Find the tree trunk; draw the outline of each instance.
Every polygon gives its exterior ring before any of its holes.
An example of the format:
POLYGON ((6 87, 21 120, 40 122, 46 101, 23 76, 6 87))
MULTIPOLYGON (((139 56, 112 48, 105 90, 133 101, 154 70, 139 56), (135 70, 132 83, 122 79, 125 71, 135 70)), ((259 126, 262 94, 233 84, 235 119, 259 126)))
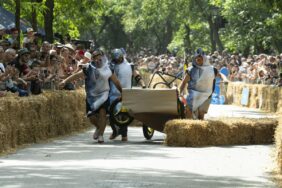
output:
POLYGON ((254 40, 254 42, 255 54, 265 53, 263 46, 262 41, 258 40, 257 39, 256 37, 254 40))
POLYGON ((166 52, 168 46, 172 39, 173 34, 173 30, 171 21, 169 20, 167 20, 165 30, 164 36, 164 40, 162 41, 164 41, 162 46, 163 52, 166 52))
POLYGON ((252 53, 250 51, 251 47, 252 46, 246 46, 243 50, 243 56, 245 57, 249 57, 247 56, 252 53))
MULTIPOLYGON (((37 15, 36 8, 33 4, 32 6, 32 18, 31 22, 33 30, 37 32, 38 31, 37 22, 37 15)), ((36 0, 32 0, 33 3, 36 3, 38 1, 36 0)))
POLYGON ((46 0, 45 4, 47 8, 47 9, 44 14, 44 27, 46 36, 45 37, 46 40, 51 43, 53 42, 53 16, 54 4, 54 0, 46 0))
POLYGON ((158 43, 156 49, 157 47, 157 54, 161 54, 162 49, 161 51, 162 46, 161 48, 162 44, 162 41, 160 37, 155 28, 153 28, 153 31, 156 37, 158 42, 156 43, 158 43))
POLYGON ((222 42, 221 42, 218 30, 217 26, 214 31, 214 38, 217 46, 219 50, 219 51, 223 51, 224 49, 222 42))
MULTIPOLYGON (((16 28, 20 33, 20 13, 21 1, 19 0, 15 0, 16 5, 15 20, 15 24, 16 28)), ((19 42, 20 40, 20 34, 17 39, 19 42)))
POLYGON ((273 37, 272 41, 272 45, 275 50, 277 54, 282 51, 282 41, 278 39, 276 38, 278 37, 273 37))
POLYGON ((214 38, 216 43, 219 50, 220 51, 222 52, 224 49, 224 47, 220 39, 219 31, 222 19, 221 21, 220 17, 219 17, 215 20, 214 27, 214 38))
POLYGON ((212 19, 212 18, 210 15, 208 18, 208 21, 210 29, 210 33, 211 47, 212 52, 211 50, 212 54, 215 50, 216 52, 216 42, 214 38, 214 31, 215 33, 214 25, 212 19))
POLYGON ((184 37, 184 42, 185 48, 192 49, 191 40, 190 36, 191 32, 191 28, 190 28, 189 24, 185 24, 184 26, 186 31, 185 38, 184 37))

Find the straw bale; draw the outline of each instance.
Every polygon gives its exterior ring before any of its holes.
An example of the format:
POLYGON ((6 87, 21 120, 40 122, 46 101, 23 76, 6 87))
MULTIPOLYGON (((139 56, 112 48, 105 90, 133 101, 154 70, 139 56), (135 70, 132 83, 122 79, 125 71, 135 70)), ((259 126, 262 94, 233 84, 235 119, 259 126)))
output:
POLYGON ((141 70, 140 69, 140 74, 142 78, 145 83, 146 86, 148 86, 151 76, 151 73, 150 72, 143 70, 145 71, 141 70))
POLYGON ((282 87, 280 87, 279 90, 279 96, 277 108, 277 113, 282 114, 282 87))
POLYGON ((260 100, 262 92, 263 86, 264 85, 249 85, 250 90, 249 105, 248 107, 255 108, 259 108, 260 100))
POLYGON ((275 132, 275 155, 276 161, 277 163, 278 171, 282 176, 282 116, 280 116, 279 123, 279 124, 275 132))
POLYGON ((43 94, 36 96, 25 97, 9 96, 0 98, 0 152, 6 151, 11 148, 15 148, 20 145, 31 143, 35 143, 53 137, 72 133, 89 127, 90 125, 86 119, 84 112, 85 112, 85 93, 81 90, 76 91, 64 91, 44 92, 43 94))
POLYGON ((235 145, 262 144, 269 144, 273 142, 273 138, 275 129, 278 123, 276 119, 257 119, 235 118, 230 118, 226 119, 222 119, 204 121, 196 120, 171 120, 166 123, 164 131, 167 135, 165 141, 167 145, 172 146, 178 146, 195 147, 202 146, 235 145))
POLYGON ((249 100, 247 107, 256 108, 266 111, 273 112, 278 112, 282 111, 282 88, 280 87, 266 85, 246 84, 238 82, 228 83, 228 87, 226 96, 228 104, 241 105, 242 91, 244 87, 250 88, 249 89, 249 100))

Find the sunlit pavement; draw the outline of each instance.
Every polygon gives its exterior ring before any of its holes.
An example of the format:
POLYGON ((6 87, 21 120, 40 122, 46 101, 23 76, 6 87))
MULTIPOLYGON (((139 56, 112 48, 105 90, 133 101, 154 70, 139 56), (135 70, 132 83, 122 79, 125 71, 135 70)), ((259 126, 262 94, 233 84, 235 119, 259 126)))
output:
MULTIPOLYGON (((155 133, 152 141, 146 141, 143 137, 142 129, 138 127, 129 127, 129 142, 121 142, 119 137, 116 141, 109 141, 110 127, 107 127, 105 138, 106 144, 98 144, 91 140, 92 136, 93 130, 84 133, 58 140, 45 144, 36 144, 32 145, 27 148, 19 150, 14 154, 6 156, 0 158, 0 188, 13 188, 20 187, 33 188, 50 187, 69 188, 73 187, 106 188, 112 188, 149 187, 163 188, 214 187, 218 188, 225 187, 262 187, 267 188, 276 186, 271 180, 270 175, 273 165, 271 154, 273 145, 238 146, 191 148, 182 148, 168 147, 162 144, 165 136, 163 133, 155 133)), ((230 106, 212 106, 208 117, 215 117, 219 115, 235 116, 261 117, 265 115, 259 111, 230 106)))

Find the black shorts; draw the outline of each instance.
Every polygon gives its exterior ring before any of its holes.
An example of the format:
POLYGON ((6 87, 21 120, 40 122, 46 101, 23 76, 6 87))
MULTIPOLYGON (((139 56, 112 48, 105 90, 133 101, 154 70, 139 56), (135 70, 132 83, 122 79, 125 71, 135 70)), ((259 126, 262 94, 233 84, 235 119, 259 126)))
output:
POLYGON ((93 115, 98 114, 99 112, 102 108, 106 110, 107 111, 109 103, 109 100, 105 101, 97 110, 93 111, 91 109, 90 105, 87 101, 86 99, 86 111, 87 117, 89 117, 93 115))

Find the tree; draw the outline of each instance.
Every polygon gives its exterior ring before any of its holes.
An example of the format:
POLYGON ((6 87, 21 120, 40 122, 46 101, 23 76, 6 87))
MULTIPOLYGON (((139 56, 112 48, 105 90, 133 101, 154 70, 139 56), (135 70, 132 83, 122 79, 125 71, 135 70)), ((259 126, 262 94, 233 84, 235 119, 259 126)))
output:
POLYGON ((224 34, 225 36, 225 42, 229 48, 239 51, 243 52, 246 54, 253 53, 270 52, 272 47, 271 43, 272 39, 272 35, 277 33, 269 27, 268 28, 267 20, 272 17, 272 14, 266 6, 262 3, 256 1, 248 0, 236 1, 228 0, 226 1, 222 1, 221 5, 223 8, 222 14, 228 21, 228 23, 224 34), (259 14, 256 13, 259 12, 259 14))
MULTIPOLYGON (((15 0, 16 5, 15 18, 15 25, 17 30, 20 31, 20 10, 21 4, 20 0, 15 0)), ((17 40, 20 41, 20 36, 18 36, 17 40)))
POLYGON ((47 8, 47 9, 44 13, 44 27, 46 35, 46 40, 51 43, 53 42, 53 20, 54 14, 53 16, 54 4, 54 0, 46 0, 45 4, 47 8))
POLYGON ((167 48, 172 49, 176 47, 182 52, 186 49, 192 50, 198 47, 202 47, 207 51, 223 50, 226 46, 230 51, 240 51, 246 54, 265 52, 269 53, 282 51, 282 1, 278 0, 204 0, 94 0, 62 0, 58 1, 50 0, 28 0, 24 1, 12 0, 0 1, 0 5, 13 12, 20 11, 20 16, 30 22, 36 31, 36 27, 44 27, 48 41, 52 41, 53 33, 59 33, 63 35, 69 34, 73 38, 79 38, 87 40, 91 39, 95 41, 97 45, 101 45, 109 49, 114 48, 125 47, 133 53, 137 53, 141 50, 151 49, 157 53, 165 53, 167 48), (21 3, 21 6, 16 6, 16 3, 21 3))

